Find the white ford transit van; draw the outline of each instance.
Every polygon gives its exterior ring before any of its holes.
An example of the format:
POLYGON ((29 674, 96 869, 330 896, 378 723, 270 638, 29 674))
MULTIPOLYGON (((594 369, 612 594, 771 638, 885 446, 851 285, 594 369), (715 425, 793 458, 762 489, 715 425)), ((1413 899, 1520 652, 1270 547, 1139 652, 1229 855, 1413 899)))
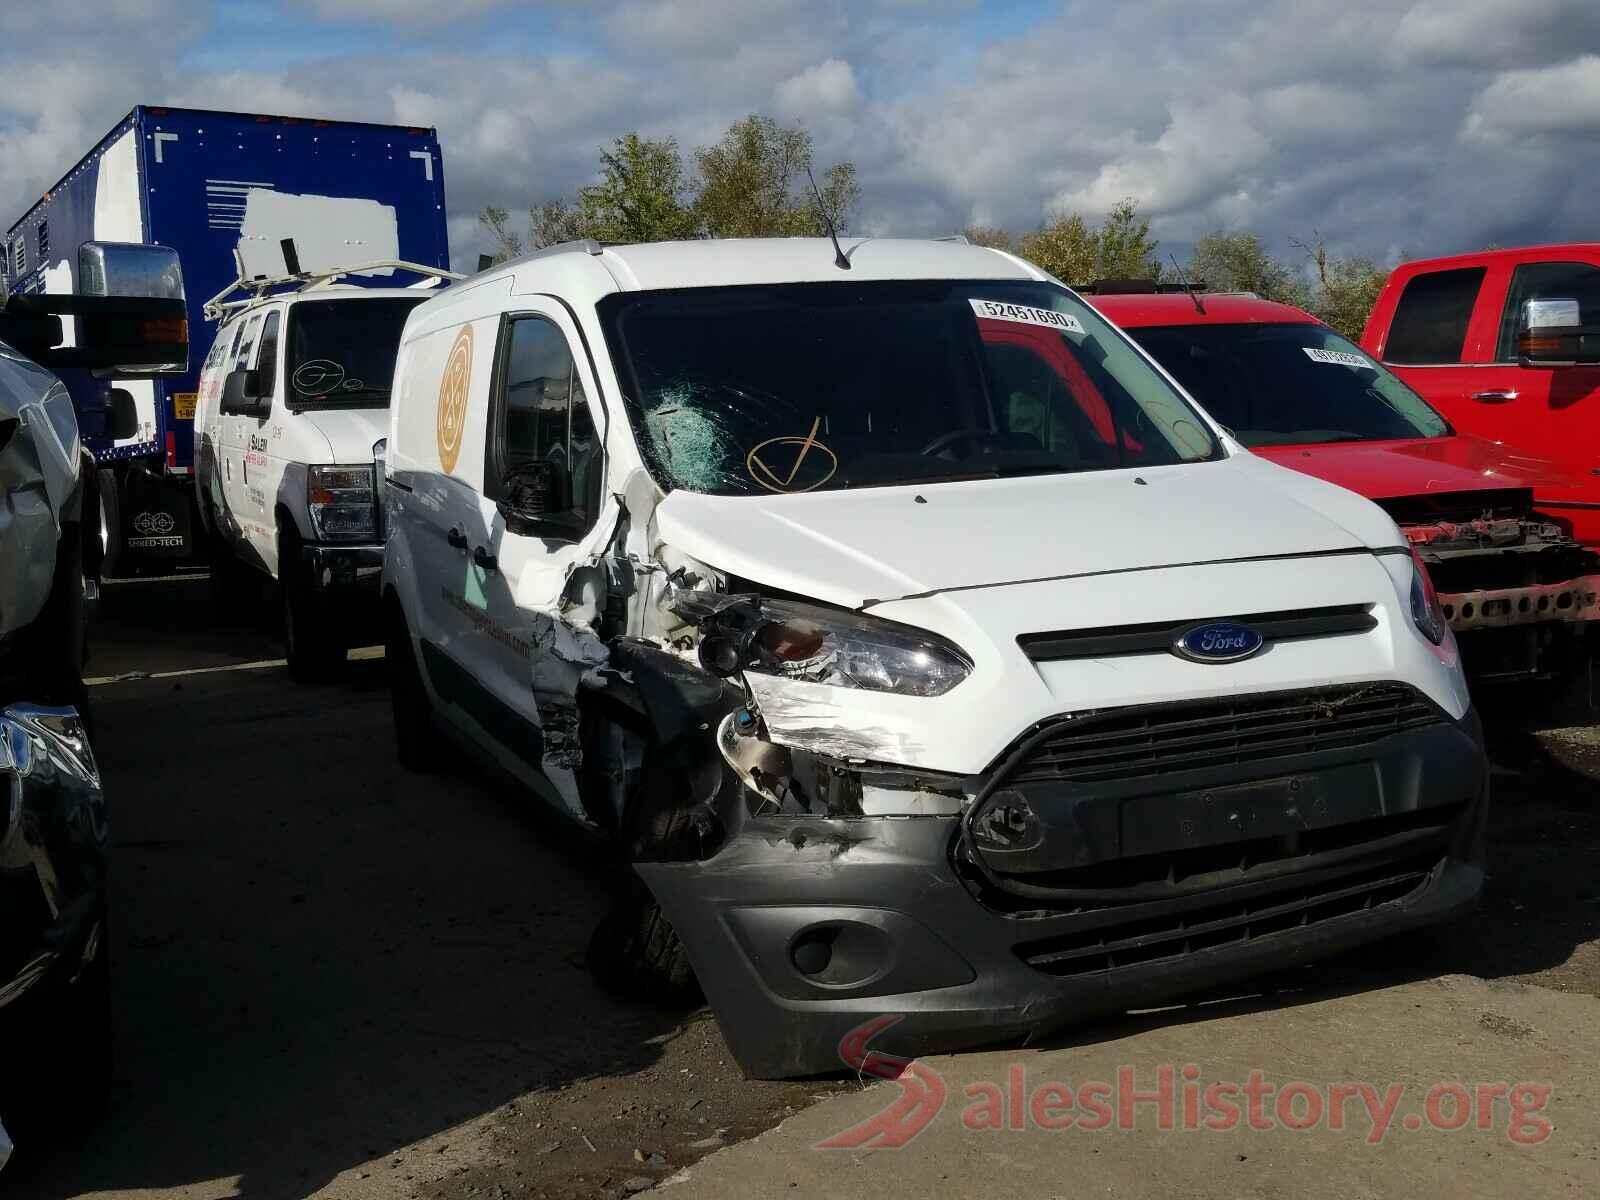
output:
MULTIPOLYGON (((360 288, 337 284, 334 274, 240 283, 253 294, 229 303, 219 296, 207 305, 207 316, 222 321, 200 374, 194 427, 197 500, 203 526, 212 545, 211 570, 220 585, 241 569, 263 572, 281 585, 284 631, 290 673, 303 680, 325 677, 372 626, 381 562, 375 498, 373 446, 385 435, 394 358, 406 316, 432 293, 413 288, 360 288)), ((376 264, 421 274, 430 284, 457 275, 413 264, 376 264)))
POLYGON ((1488 779, 1478 725, 1438 600, 1394 523, 1368 500, 1248 454, 1137 347, 1061 284, 1007 253, 947 242, 797 239, 558 247, 502 265, 413 310, 402 337, 384 466, 388 530, 382 582, 399 752, 409 766, 438 766, 442 739, 474 749, 574 821, 618 839, 642 883, 602 922, 591 950, 606 971, 662 992, 698 979, 745 1071, 767 1077, 840 1070, 841 1044, 909 1054, 1025 1035, 1447 918, 1478 895, 1488 779))

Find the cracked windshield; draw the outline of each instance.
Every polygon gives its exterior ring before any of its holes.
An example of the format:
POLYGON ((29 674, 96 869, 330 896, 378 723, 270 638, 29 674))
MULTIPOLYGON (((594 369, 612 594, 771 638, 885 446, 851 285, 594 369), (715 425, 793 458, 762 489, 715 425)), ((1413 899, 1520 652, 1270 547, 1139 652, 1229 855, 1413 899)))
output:
POLYGON ((1064 290, 1050 285, 937 281, 712 288, 613 296, 601 306, 631 420, 653 472, 664 486, 714 494, 764 494, 1167 465, 1218 457, 1221 447, 1187 401, 1098 315, 1064 290))

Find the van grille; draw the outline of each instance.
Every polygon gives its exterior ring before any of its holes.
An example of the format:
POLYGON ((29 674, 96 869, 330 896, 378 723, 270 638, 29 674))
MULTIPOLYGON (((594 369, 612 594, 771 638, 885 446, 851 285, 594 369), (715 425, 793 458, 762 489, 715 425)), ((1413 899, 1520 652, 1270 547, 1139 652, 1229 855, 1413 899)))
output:
POLYGON ((1254 942, 1266 937, 1298 931, 1331 919, 1364 913, 1401 901, 1426 886, 1441 859, 1437 853, 1371 866, 1357 872, 1239 900, 1226 899, 1143 920, 1121 921, 1111 926, 1017 945, 1014 950, 1027 965, 1054 977, 1070 977, 1177 958, 1208 950, 1254 942))
POLYGON ((1366 633, 1378 626, 1370 605, 1356 604, 1318 608, 1193 619, 1181 621, 1022 634, 1015 640, 1031 661, 1043 662, 1170 652, 1175 640, 1186 631, 1209 620, 1227 619, 1254 628, 1268 644, 1302 639, 1366 633))
POLYGON ((1090 782, 1150 777, 1324 751, 1362 747, 1399 732, 1445 721, 1443 713, 1411 687, 1393 681, 1125 708, 1054 723, 1025 740, 1001 772, 1007 783, 1090 782))

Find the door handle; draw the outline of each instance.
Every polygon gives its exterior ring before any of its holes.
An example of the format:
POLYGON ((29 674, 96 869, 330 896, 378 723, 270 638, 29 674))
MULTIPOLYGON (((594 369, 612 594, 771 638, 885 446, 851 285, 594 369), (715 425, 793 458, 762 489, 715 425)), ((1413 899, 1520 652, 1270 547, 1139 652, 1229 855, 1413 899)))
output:
POLYGON ((497 560, 495 556, 487 552, 484 547, 480 546, 473 551, 473 561, 477 567, 486 572, 491 572, 497 570, 497 560))
POLYGON ((1506 403, 1517 399, 1519 393, 1514 390, 1487 390, 1471 394, 1471 399, 1477 402, 1489 404, 1497 404, 1506 403))
POLYGON ((468 542, 466 536, 459 527, 453 527, 446 533, 446 540, 448 545, 457 549, 466 550, 468 542))

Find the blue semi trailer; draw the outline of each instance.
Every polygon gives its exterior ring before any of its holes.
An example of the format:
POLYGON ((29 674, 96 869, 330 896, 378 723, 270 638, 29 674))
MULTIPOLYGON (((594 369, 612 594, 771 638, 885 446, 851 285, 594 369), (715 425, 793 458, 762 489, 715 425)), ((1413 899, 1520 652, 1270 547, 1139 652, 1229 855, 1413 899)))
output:
MULTIPOLYGON (((61 372, 75 402, 85 445, 95 458, 104 573, 193 558, 200 530, 192 500, 193 413, 199 368, 216 328, 202 316, 201 305, 244 272, 247 277, 285 275, 283 240, 292 238, 301 271, 381 260, 401 260, 444 268, 449 267, 442 157, 434 129, 138 105, 9 228, 0 252, 11 291, 65 293, 76 290, 76 249, 82 241, 149 242, 172 246, 180 257, 188 298, 192 369, 184 375, 158 380, 96 379, 84 370, 61 372)), ((395 279, 364 281, 394 287, 395 279)))

